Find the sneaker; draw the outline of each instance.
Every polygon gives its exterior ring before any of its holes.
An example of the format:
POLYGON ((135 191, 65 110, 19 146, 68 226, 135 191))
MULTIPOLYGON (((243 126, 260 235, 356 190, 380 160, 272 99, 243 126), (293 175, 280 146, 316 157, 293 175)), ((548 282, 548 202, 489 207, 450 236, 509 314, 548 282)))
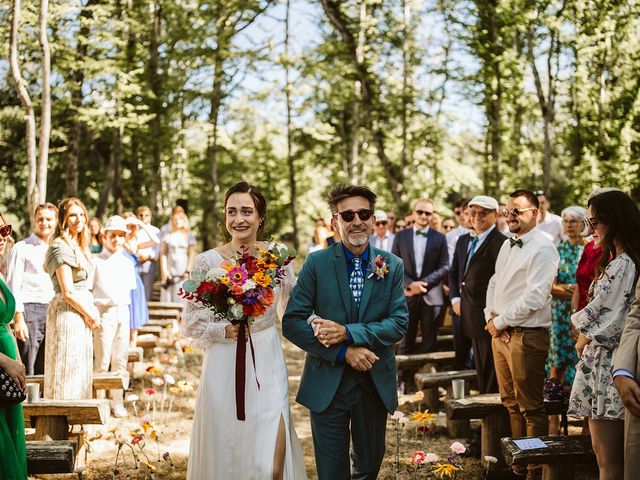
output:
POLYGON ((128 412, 124 406, 122 405, 117 405, 112 408, 114 417, 119 418, 124 418, 128 416, 128 412))

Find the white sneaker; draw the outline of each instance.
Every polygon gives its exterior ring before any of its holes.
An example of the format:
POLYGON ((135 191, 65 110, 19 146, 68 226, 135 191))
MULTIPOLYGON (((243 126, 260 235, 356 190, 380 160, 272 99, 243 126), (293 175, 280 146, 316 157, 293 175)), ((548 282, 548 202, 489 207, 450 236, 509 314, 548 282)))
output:
POLYGON ((119 418, 124 418, 128 416, 128 412, 124 406, 122 405, 117 405, 112 408, 114 417, 119 418))

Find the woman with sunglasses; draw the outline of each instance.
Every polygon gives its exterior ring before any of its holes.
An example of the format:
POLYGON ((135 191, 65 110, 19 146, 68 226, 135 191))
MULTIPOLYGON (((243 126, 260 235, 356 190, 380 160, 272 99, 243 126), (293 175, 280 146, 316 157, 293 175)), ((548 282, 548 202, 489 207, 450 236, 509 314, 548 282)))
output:
MULTIPOLYGON (((21 403, 0 409, 0 479, 17 479, 22 480, 27 478, 26 446, 24 432, 23 410, 21 403)), ((15 311, 15 299, 5 283, 4 277, 0 272, 0 369, 4 370, 11 378, 24 389, 26 385, 26 369, 17 355, 17 348, 15 339, 8 325, 13 319, 15 311)), ((11 225, 7 224, 5 217, 0 212, 0 256, 3 255, 12 231, 11 225)))
POLYGON ((619 191, 610 191, 592 197, 589 201, 586 222, 589 232, 602 246, 602 255, 598 264, 596 277, 590 288, 588 305, 572 316, 572 322, 579 332, 576 348, 580 360, 576 367, 576 375, 570 398, 569 415, 588 417, 593 448, 598 462, 601 480, 622 479, 624 467, 624 406, 612 379, 612 356, 619 344, 623 328, 633 300, 640 261, 640 211, 629 196, 619 191))
POLYGON ((87 211, 84 205, 79 199, 71 197, 63 200, 59 203, 58 220, 53 239, 45 256, 45 269, 51 278, 55 294, 49 305, 47 313, 45 348, 45 376, 43 397, 50 399, 77 399, 92 398, 93 347, 92 330, 100 326, 100 315, 93 302, 93 297, 87 287, 92 271, 87 211))

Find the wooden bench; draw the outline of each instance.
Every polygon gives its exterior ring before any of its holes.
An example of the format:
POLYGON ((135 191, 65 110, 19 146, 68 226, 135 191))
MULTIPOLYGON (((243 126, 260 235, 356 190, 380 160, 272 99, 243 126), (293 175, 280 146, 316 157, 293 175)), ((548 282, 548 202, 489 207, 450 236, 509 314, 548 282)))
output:
POLYGON ((167 302, 151 301, 147 303, 149 311, 162 310, 178 310, 181 314, 184 308, 184 304, 176 302, 167 302))
POLYGON ((138 336, 137 341, 137 346, 142 348, 146 357, 150 357, 153 353, 154 348, 158 346, 158 338, 151 334, 146 334, 138 336))
POLYGON ((26 441, 27 470, 30 475, 39 474, 50 474, 73 473, 76 459, 76 443, 71 441, 58 440, 54 441, 26 441))
POLYGON ((447 352, 434 352, 418 354, 400 355, 396 355, 396 367, 399 369, 418 369, 428 364, 436 366, 442 366, 451 365, 455 357, 455 352, 451 351, 447 352))
POLYGON ((164 328, 162 326, 154 325, 148 323, 138 328, 138 333, 140 336, 145 335, 153 335, 159 337, 163 336, 164 332, 164 328))
MULTIPOLYGON (((118 373, 107 372, 105 373, 94 373, 93 376, 92 386, 94 393, 94 398, 96 390, 115 390, 120 389, 125 390, 129 387, 130 377, 128 372, 118 373)), ((27 376, 26 383, 39 383, 42 392, 44 385, 44 375, 33 375, 27 376)))
POLYGON ((23 403, 25 426, 32 426, 36 428, 35 440, 68 440, 69 425, 105 425, 110 415, 109 401, 104 399, 53 400, 48 399, 43 399, 32 403, 23 403))
POLYGON ((157 309, 149 310, 148 315, 150 319, 179 319, 182 313, 182 310, 175 309, 171 308, 172 309, 157 309))
POLYGON ((502 451, 507 464, 514 465, 543 464, 543 480, 571 480, 575 478, 575 464, 580 463, 594 463, 596 459, 589 436, 575 435, 565 436, 548 436, 536 437, 546 444, 546 448, 540 448, 524 450, 519 448, 513 440, 519 440, 509 437, 501 439, 502 451))
POLYGON ((129 351, 128 358, 128 362, 132 362, 133 363, 138 362, 142 362, 143 360, 143 348, 141 347, 134 347, 136 348, 131 348, 129 351))
MULTIPOLYGON (((454 350, 453 335, 451 334, 439 334, 437 337, 435 351, 450 351, 454 350)), ((415 342, 416 348, 422 345, 422 337, 417 337, 415 342)))

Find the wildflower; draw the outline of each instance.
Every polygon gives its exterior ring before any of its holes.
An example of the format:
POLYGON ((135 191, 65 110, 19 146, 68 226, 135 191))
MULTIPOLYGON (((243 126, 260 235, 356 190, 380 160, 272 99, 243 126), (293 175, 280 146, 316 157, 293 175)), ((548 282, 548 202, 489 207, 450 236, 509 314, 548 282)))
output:
POLYGON ((427 453, 425 458, 425 462, 428 463, 438 462, 439 458, 436 454, 432 453, 427 453))
POLYGON ((435 414, 429 413, 428 409, 423 412, 418 411, 411 414, 411 420, 413 420, 419 422, 424 425, 425 425, 433 420, 435 414))
POLYGON ((159 361, 162 363, 167 364, 171 363, 171 358, 169 354, 165 353, 164 353, 159 357, 159 361))
POLYGON ((134 394, 131 394, 127 396, 126 400, 129 402, 134 402, 139 401, 139 399, 138 395, 134 394))
POLYGON ((391 417, 393 420, 397 420, 398 421, 406 416, 405 415, 403 412, 399 411, 395 411, 391 417))
POLYGON ((146 388, 145 391, 145 393, 149 396, 155 395, 156 391, 152 388, 146 388))
POLYGON ((459 442, 455 442, 451 445, 450 450, 457 454, 461 454, 465 453, 466 449, 466 447, 462 444, 459 442))
POLYGON ((235 266, 230 269, 228 273, 226 278, 229 278, 231 284, 241 286, 244 284, 247 279, 247 273, 245 269, 239 266, 235 266))
POLYGON ((425 395, 423 391, 418 391, 413 395, 411 400, 415 403, 418 403, 424 400, 425 395))
POLYGON ((169 390, 171 393, 176 394, 181 393, 182 391, 182 389, 178 387, 170 387, 169 390))
POLYGON ((116 437, 115 442, 116 445, 121 446, 127 443, 127 442, 126 438, 120 435, 116 437))
POLYGON ((253 279, 256 283, 258 285, 262 287, 266 287, 270 285, 272 281, 271 277, 262 272, 258 272, 253 275, 253 279))
POLYGON ((132 438, 131 443, 132 445, 136 445, 141 441, 143 440, 143 436, 141 435, 137 435, 132 438))
POLYGON ((420 432, 425 432, 425 433, 429 431, 430 430, 429 426, 425 425, 420 425, 417 427, 417 431, 420 432))
POLYGON ((224 268, 216 267, 207 272, 206 277, 207 280, 215 282, 220 280, 222 278, 227 275, 227 271, 224 268))
POLYGON ((461 470, 453 464, 437 464, 433 472, 440 478, 448 477, 452 478, 455 472, 461 470))
POLYGON ((176 382, 174 377, 168 374, 165 374, 164 376, 164 380, 167 384, 172 385, 176 382))
POLYGON ((484 456, 484 460, 489 464, 497 463, 498 461, 499 460, 495 457, 487 455, 488 456, 484 456))
POLYGON ((152 379, 153 386, 154 385, 158 387, 162 386, 165 382, 162 378, 158 377, 156 377, 152 379))
POLYGON ((425 462, 426 455, 424 451, 420 450, 416 450, 418 451, 415 451, 412 457, 412 463, 415 464, 421 464, 425 462))
POLYGON ((146 372, 154 374, 159 375, 163 373, 160 369, 154 366, 150 366, 146 368, 146 372))
POLYGON ((242 287, 243 293, 253 289, 256 288, 257 284, 254 280, 250 279, 248 279, 242 287))
POLYGON ((409 421, 409 417, 408 419, 406 416, 399 419, 399 424, 402 426, 406 425, 409 421))

